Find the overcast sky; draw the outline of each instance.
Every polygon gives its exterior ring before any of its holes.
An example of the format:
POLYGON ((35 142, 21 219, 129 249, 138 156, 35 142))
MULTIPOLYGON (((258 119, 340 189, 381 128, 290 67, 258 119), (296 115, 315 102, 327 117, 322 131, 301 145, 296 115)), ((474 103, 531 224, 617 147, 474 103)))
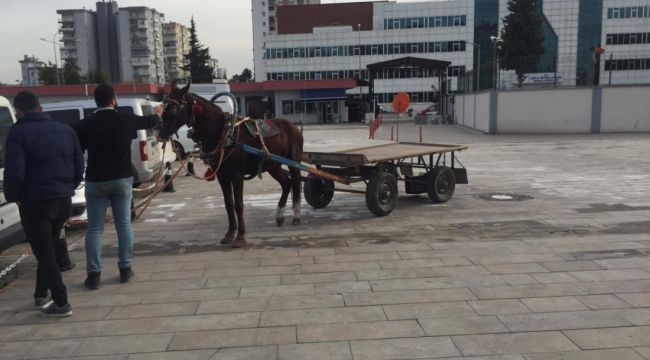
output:
MULTIPOLYGON (((165 21, 174 21, 189 25, 191 16, 195 18, 199 40, 210 48, 211 56, 219 60, 220 66, 227 68, 229 76, 240 72, 245 67, 253 68, 252 35, 251 4, 250 0, 117 0, 119 6, 146 6, 154 8, 165 14, 165 21)), ((21 79, 19 61, 25 55, 34 55, 44 61, 54 61, 53 44, 38 40, 43 37, 51 40, 57 29, 58 16, 55 10, 85 8, 95 10, 95 0, 0 0, 0 82, 14 84, 21 79)), ((345 0, 323 0, 322 3, 345 2, 352 2, 345 0)))

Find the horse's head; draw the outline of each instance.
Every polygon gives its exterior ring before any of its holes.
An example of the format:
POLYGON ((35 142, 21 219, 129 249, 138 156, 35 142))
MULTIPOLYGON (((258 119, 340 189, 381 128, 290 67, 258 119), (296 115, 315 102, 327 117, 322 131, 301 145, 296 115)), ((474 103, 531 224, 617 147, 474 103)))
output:
POLYGON ((162 118, 163 123, 158 136, 163 140, 167 140, 174 134, 184 125, 192 126, 194 106, 195 101, 188 92, 190 85, 189 83, 181 89, 177 87, 176 81, 173 81, 171 87, 171 92, 165 99, 163 102, 164 112, 162 118))

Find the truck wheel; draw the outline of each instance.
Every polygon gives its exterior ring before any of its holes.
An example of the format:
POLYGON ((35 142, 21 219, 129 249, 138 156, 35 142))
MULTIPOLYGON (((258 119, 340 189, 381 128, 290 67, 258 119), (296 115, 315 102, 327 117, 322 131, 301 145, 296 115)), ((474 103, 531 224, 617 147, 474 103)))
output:
POLYGON ((331 201, 334 194, 334 183, 332 180, 328 180, 310 175, 305 182, 303 190, 306 202, 315 209, 325 208, 331 201))
POLYGON ((366 203, 369 210, 374 214, 381 217, 390 214, 396 206, 398 194, 398 186, 396 177, 393 174, 385 172, 379 172, 372 175, 368 184, 366 191, 366 203))
POLYGON ((430 199, 435 203, 444 203, 451 199, 455 190, 455 186, 456 182, 454 172, 448 167, 436 167, 433 171, 429 172, 427 180, 427 192, 430 199))

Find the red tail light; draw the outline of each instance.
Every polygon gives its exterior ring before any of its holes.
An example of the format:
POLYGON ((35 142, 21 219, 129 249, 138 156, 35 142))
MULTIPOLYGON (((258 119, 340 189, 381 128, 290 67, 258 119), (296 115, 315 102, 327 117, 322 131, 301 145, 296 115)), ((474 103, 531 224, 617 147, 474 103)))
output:
POLYGON ((148 161, 148 159, 147 146, 146 148, 147 142, 145 141, 140 141, 139 143, 140 155, 141 161, 148 161))

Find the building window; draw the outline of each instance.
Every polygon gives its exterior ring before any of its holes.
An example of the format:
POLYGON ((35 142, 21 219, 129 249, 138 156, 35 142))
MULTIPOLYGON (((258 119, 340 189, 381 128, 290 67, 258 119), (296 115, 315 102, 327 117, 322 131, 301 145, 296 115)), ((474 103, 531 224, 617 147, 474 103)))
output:
POLYGON ((290 100, 283 100, 282 102, 283 108, 283 114, 285 115, 289 115, 294 114, 294 102, 290 100))

